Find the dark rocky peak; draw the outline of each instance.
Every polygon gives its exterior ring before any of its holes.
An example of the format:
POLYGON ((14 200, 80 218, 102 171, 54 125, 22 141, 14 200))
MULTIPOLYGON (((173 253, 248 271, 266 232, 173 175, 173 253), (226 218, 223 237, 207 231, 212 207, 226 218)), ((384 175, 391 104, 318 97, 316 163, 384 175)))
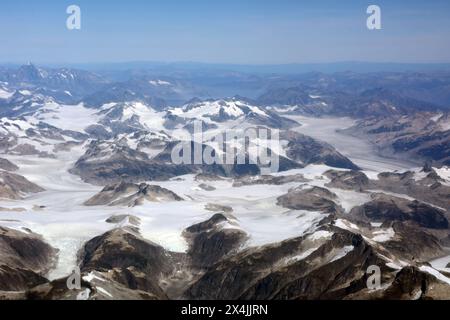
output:
POLYGON ((342 208, 334 202, 338 197, 327 189, 319 187, 303 188, 305 187, 297 187, 299 188, 290 189, 288 193, 282 196, 277 199, 277 204, 284 207, 295 210, 320 211, 328 213, 337 213, 342 211, 342 208))
POLYGON ((143 204, 144 201, 158 202, 169 201, 184 201, 181 197, 169 190, 156 185, 149 185, 145 183, 138 184, 130 183, 123 181, 117 184, 108 185, 101 191, 85 202, 84 204, 88 206, 108 205, 111 206, 128 206, 132 207, 143 204))
POLYGON ((436 229, 448 229, 449 224, 444 211, 428 204, 414 200, 410 200, 386 194, 372 194, 372 201, 366 203, 351 210, 351 215, 358 217, 365 217, 374 222, 399 221, 410 221, 414 222, 420 226, 425 228, 436 229))
POLYGON ((34 82, 39 81, 45 77, 45 73, 34 65, 34 64, 30 63, 26 65, 23 65, 18 69, 16 74, 17 80, 19 80, 23 82, 34 82))
POLYGON ((194 268, 199 269, 203 269, 216 263, 228 255, 236 252, 248 238, 247 233, 239 227, 237 219, 229 213, 217 213, 207 220, 187 228, 183 234, 189 244, 188 255, 194 268))
POLYGON ((351 171, 346 171, 328 170, 324 175, 331 179, 331 182, 326 185, 328 187, 332 187, 337 188, 354 190, 358 191, 362 191, 368 188, 370 184, 368 177, 362 172, 353 170, 351 171))

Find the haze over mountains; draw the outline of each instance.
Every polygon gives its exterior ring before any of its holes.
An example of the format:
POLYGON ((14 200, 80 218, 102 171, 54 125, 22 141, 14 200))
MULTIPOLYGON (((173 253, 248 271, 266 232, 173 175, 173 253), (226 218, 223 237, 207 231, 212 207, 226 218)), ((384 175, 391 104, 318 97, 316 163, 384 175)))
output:
MULTIPOLYGON (((450 285, 450 83, 450 72, 434 70, 418 71, 307 73, 191 68, 162 67, 88 71, 68 68, 48 68, 30 64, 17 67, 0 67, 0 297, 8 299, 74 299, 83 291, 89 299, 415 299, 449 299, 450 285), (224 130, 258 127, 280 131, 280 147, 270 149, 280 160, 279 171, 263 176, 261 164, 176 164, 170 159, 173 148, 180 142, 199 143, 191 140, 195 121, 200 121, 206 138, 198 148, 217 148, 213 135, 224 130), (381 268, 383 286, 374 292, 366 287, 367 268, 374 265, 381 268), (67 277, 77 265, 82 271, 82 290, 69 290, 65 285, 67 277)), ((246 142, 237 141, 242 149, 246 142)))
POLYGON ((85 98, 91 94, 116 86, 122 90, 132 87, 131 91, 168 100, 178 100, 178 105, 195 97, 202 98, 222 98, 238 95, 253 99, 260 97, 270 89, 287 89, 302 86, 309 90, 322 88, 345 93, 358 93, 379 88, 395 91, 399 94, 448 107, 449 98, 446 89, 449 80, 450 66, 438 64, 424 65, 381 64, 359 63, 341 63, 342 67, 333 67, 325 68, 326 64, 311 65, 309 69, 300 70, 290 65, 275 66, 268 70, 263 66, 216 65, 200 64, 158 64, 138 63, 102 65, 97 66, 87 65, 88 69, 84 69, 61 67, 49 68, 37 67, 31 64, 20 66, 1 66, 2 73, 0 81, 5 81, 12 84, 25 83, 50 89, 56 89, 65 82, 66 90, 72 88, 75 99, 85 98), (283 72, 283 68, 291 72, 283 72), (149 80, 152 85, 148 86, 149 80), (177 91, 178 95, 172 91, 177 91))

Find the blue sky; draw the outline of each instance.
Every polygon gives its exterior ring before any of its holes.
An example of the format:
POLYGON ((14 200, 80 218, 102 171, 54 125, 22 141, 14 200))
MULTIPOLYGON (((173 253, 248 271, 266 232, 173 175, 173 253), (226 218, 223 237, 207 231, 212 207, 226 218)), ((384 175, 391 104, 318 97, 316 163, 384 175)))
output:
POLYGON ((413 0, 408 1, 320 0, 165 0, 101 0, 41 1, 2 0, 0 4, 0 62, 71 63, 119 62, 132 61, 188 61, 218 63, 257 64, 310 63, 346 61, 391 62, 450 62, 450 0, 421 1, 413 0), (378 4, 382 10, 382 31, 369 31, 366 27, 366 7, 371 4, 378 4), (67 18, 66 9, 69 4, 80 5, 82 12, 82 31, 67 31, 65 24, 67 18))

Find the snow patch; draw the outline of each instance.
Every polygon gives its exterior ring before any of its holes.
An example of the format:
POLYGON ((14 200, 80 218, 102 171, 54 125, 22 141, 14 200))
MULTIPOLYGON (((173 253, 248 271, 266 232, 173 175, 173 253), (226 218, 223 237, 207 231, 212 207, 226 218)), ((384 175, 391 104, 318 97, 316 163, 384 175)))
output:
POLYGON ((170 82, 161 80, 150 80, 149 83, 150 85, 155 86, 170 86, 171 84, 170 82))
POLYGON ((308 237, 309 240, 314 241, 322 239, 331 239, 334 233, 325 230, 321 230, 315 232, 308 237))
POLYGON ((101 293, 111 298, 113 298, 113 296, 107 291, 101 287, 98 287, 97 285, 96 289, 101 293))
POLYGON ((311 248, 297 255, 287 258, 284 262, 284 264, 288 265, 293 264, 299 261, 303 260, 309 256, 318 249, 318 247, 316 248, 311 248))
POLYGON ((374 237, 370 240, 372 240, 379 243, 386 242, 392 240, 395 236, 395 232, 392 227, 388 229, 386 229, 373 232, 374 237))
POLYGON ((445 276, 441 273, 435 269, 431 267, 427 266, 422 266, 418 269, 424 272, 426 272, 434 276, 439 280, 449 285, 450 285, 450 278, 449 278, 445 276))
POLYGON ((14 95, 14 92, 10 92, 5 90, 2 88, 0 88, 0 99, 8 99, 14 95))
POLYGON ((98 280, 103 282, 107 281, 106 280, 96 275, 95 274, 94 272, 90 272, 89 274, 83 277, 83 280, 90 283, 90 282, 94 280, 98 280))
POLYGON ((336 261, 344 257, 349 253, 354 250, 354 246, 345 246, 345 247, 338 249, 333 258, 329 261, 332 262, 336 261))

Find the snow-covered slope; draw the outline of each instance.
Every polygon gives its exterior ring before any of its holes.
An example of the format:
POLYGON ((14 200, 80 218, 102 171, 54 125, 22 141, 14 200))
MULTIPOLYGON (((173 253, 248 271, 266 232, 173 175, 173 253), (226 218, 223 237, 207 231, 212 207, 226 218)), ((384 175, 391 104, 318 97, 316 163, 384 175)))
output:
POLYGON ((279 128, 288 129, 289 127, 297 125, 294 121, 281 117, 275 113, 268 111, 237 98, 222 100, 211 100, 189 103, 181 107, 172 109, 168 111, 168 115, 187 120, 199 120, 209 124, 218 125, 225 122, 232 121, 238 126, 244 123, 255 125, 263 125, 274 128, 279 128))

